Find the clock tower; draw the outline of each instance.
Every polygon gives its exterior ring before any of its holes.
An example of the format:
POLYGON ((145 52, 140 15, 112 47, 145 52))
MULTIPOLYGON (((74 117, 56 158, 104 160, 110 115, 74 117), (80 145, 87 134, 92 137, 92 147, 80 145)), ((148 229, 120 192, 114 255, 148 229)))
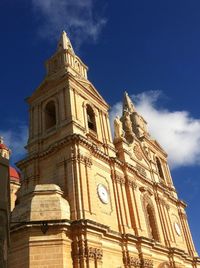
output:
POLYGON ((22 268, 51 268, 55 267, 64 268, 86 268, 153 267, 198 267, 199 261, 192 240, 185 212, 185 204, 178 199, 170 174, 167 162, 167 155, 157 141, 153 140, 148 132, 146 121, 136 110, 127 92, 124 96, 122 116, 116 118, 114 123, 115 133, 114 142, 112 139, 108 112, 109 106, 92 84, 87 77, 88 68, 75 53, 67 34, 63 32, 59 41, 56 52, 46 63, 47 72, 45 78, 40 85, 27 100, 30 114, 29 135, 27 146, 27 156, 17 164, 23 175, 22 182, 15 207, 12 213, 11 238, 11 247, 9 259, 9 267, 22 268))

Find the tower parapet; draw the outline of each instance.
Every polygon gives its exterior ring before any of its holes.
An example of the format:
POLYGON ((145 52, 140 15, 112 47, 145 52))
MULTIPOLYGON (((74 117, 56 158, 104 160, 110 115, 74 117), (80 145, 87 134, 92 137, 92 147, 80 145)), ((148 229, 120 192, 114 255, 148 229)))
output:
POLYGON ((59 40, 56 53, 49 59, 47 60, 46 64, 47 74, 47 78, 51 78, 60 77, 66 73, 68 72, 75 76, 79 76, 80 78, 87 79, 87 72, 88 68, 74 52, 73 48, 69 39, 65 31, 63 31, 59 40))

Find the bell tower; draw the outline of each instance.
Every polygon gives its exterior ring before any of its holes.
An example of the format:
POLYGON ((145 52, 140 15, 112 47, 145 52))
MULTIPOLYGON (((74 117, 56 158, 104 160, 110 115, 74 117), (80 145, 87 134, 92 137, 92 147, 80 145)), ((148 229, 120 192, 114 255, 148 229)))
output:
POLYGON ((111 137, 110 128, 108 120, 108 112, 109 106, 100 95, 89 80, 87 78, 87 72, 88 68, 74 52, 73 48, 69 39, 65 32, 63 32, 59 41, 56 52, 51 58, 46 61, 46 65, 47 73, 45 78, 41 84, 27 100, 30 107, 30 124, 29 139, 27 147, 29 152, 39 151, 61 138, 74 133, 82 135, 99 143, 105 143, 109 148, 111 144, 111 137), (59 132, 59 136, 54 134, 59 132))
MULTIPOLYGON (((80 262, 78 251, 83 250, 82 243, 87 245, 87 251, 90 246, 101 255, 101 243, 98 237, 95 242, 91 242, 93 238, 86 240, 82 238, 82 234, 77 235, 72 232, 65 239, 61 238, 63 225, 58 224, 64 221, 64 225, 81 220, 80 224, 85 221, 98 222, 106 226, 112 226, 113 230, 118 231, 119 226, 117 215, 110 168, 111 164, 109 159, 115 156, 116 152, 112 140, 108 112, 109 106, 87 78, 87 67, 75 53, 67 35, 63 31, 55 53, 46 63, 47 74, 40 85, 27 100, 29 107, 30 121, 28 142, 26 147, 28 152, 28 156, 17 164, 23 175, 21 188, 18 194, 18 203, 12 214, 13 246, 13 253, 11 253, 11 267, 18 256, 14 252, 20 246, 15 237, 24 233, 16 229, 18 225, 24 225, 24 231, 28 228, 30 234, 26 233, 24 241, 27 252, 22 254, 23 256, 17 267, 37 267, 41 261, 46 262, 45 255, 38 256, 38 262, 33 260, 34 250, 30 241, 35 238, 34 231, 40 241, 35 239, 35 244, 39 250, 42 241, 46 241, 46 236, 42 236, 43 228, 48 226, 48 233, 49 237, 53 236, 53 229, 58 233, 53 239, 53 243, 59 243, 54 249, 64 252, 64 243, 68 248, 68 258, 72 251, 73 257, 70 264, 80 262), (77 238, 80 242, 76 244, 77 238), (30 224, 34 228, 29 228, 30 224), (53 228, 49 227, 53 224, 53 228)), ((49 247, 49 240, 46 244, 47 256, 49 247)), ((64 265, 58 267, 69 267, 69 264, 64 265)), ((61 259, 65 260, 65 252, 61 259)), ((56 262, 60 263, 60 259, 56 262)))
MULTIPOLYGON (((93 159, 91 152, 93 150, 98 154, 104 154, 108 156, 114 156, 115 150, 111 140, 111 134, 108 113, 109 106, 87 78, 87 67, 74 52, 73 48, 70 41, 65 32, 63 32, 58 44, 56 53, 46 62, 47 70, 47 74, 43 82, 27 100, 30 107, 30 129, 27 147, 29 155, 45 155, 45 157, 38 157, 27 166, 24 174, 29 178, 29 184, 37 184, 54 183, 60 186, 63 191, 66 198, 70 203, 72 220, 83 218, 86 213, 89 217, 94 216, 92 205, 92 195, 87 192, 88 183, 93 187, 91 182, 84 181, 91 176, 93 159), (83 176, 82 182, 84 185, 80 186, 79 176, 83 176), (79 201, 76 200, 79 193, 79 201), (80 193, 81 188, 84 192, 80 193), (80 166, 75 166, 79 163, 80 166)), ((18 166, 21 168, 21 161, 18 166)))

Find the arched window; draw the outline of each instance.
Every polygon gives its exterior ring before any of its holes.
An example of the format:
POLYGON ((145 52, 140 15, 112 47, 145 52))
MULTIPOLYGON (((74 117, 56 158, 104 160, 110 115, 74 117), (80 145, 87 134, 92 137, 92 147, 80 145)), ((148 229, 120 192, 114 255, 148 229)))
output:
POLYGON ((159 175, 161 179, 164 179, 164 176, 161 164, 160 160, 156 157, 156 162, 158 170, 159 175))
POLYGON ((45 125, 46 129, 49 129, 56 125, 56 107, 54 101, 49 101, 51 102, 48 102, 45 108, 45 125))
POLYGON ((95 115, 93 109, 92 110, 91 106, 87 105, 86 111, 87 113, 87 122, 89 130, 91 130, 95 132, 96 132, 96 126, 95 115))
POLYGON ((159 241, 159 238, 157 230, 156 222, 154 212, 154 210, 152 206, 153 205, 147 204, 146 209, 147 217, 148 225, 151 237, 152 238, 157 241, 159 241))

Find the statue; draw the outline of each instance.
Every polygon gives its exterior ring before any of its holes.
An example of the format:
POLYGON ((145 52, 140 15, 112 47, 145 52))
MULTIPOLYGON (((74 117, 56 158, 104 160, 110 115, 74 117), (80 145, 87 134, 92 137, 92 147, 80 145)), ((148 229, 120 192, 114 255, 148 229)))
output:
POLYGON ((129 112, 127 112, 125 113, 124 124, 125 132, 132 133, 132 121, 131 123, 129 112))
POLYGON ((135 135, 133 131, 132 124, 132 122, 130 118, 130 113, 127 111, 126 110, 124 116, 123 121, 124 125, 125 137, 129 144, 132 143, 133 143, 135 135))
POLYGON ((114 134, 116 139, 119 138, 123 138, 124 134, 123 128, 122 126, 122 122, 120 120, 119 116, 117 116, 114 121, 114 134))

